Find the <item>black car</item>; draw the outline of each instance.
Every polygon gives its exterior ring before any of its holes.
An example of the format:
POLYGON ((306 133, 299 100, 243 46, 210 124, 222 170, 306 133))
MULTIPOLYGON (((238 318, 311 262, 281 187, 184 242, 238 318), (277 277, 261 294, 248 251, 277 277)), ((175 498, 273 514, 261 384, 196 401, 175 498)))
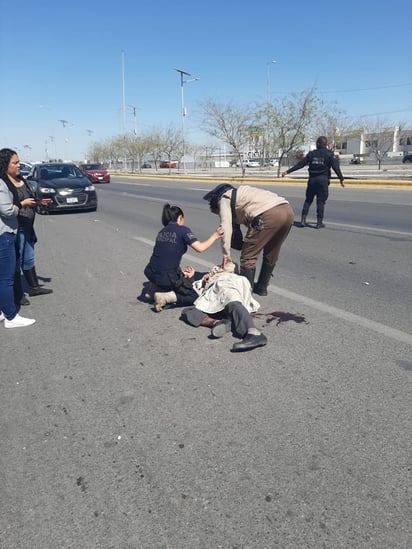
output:
POLYGON ((408 154, 404 156, 402 161, 403 163, 410 162, 412 163, 412 154, 408 154))
POLYGON ((44 163, 34 165, 27 179, 34 189, 38 203, 37 209, 39 213, 43 214, 49 212, 76 210, 83 210, 96 211, 97 207, 97 194, 94 186, 90 181, 88 177, 84 175, 76 165, 68 163, 44 163))

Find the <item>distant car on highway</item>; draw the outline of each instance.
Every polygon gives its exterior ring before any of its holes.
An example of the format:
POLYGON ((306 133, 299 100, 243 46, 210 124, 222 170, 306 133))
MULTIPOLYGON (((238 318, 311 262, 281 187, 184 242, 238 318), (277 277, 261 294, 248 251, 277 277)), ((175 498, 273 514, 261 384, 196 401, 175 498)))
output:
POLYGON ((177 166, 177 162, 171 161, 173 162, 166 161, 162 161, 160 164, 160 168, 176 168, 177 166))
POLYGON ((71 163, 44 163, 34 165, 27 179, 33 188, 36 196, 37 204, 37 211, 41 214, 50 212, 74 210, 83 210, 96 211, 97 207, 97 196, 95 187, 87 176, 83 174, 77 166, 71 163))
POLYGON ((411 162, 412 164, 412 154, 408 154, 404 156, 402 162, 404 163, 411 162))
POLYGON ((91 182, 96 183, 110 183, 110 176, 107 170, 99 163, 95 163, 93 164, 81 164, 79 167, 83 174, 89 178, 91 182))
POLYGON ((245 163, 246 167, 260 167, 260 161, 257 159, 247 159, 245 163))
POLYGON ((148 169, 153 167, 152 166, 150 163, 146 162, 142 164, 142 168, 144 169, 148 169))
MULTIPOLYGON (((243 161, 243 165, 246 167, 260 167, 261 164, 260 163, 259 159, 244 159, 243 161)), ((240 159, 236 164, 237 167, 241 167, 241 164, 240 159)))
POLYGON ((32 164, 24 162, 20 162, 20 174, 25 178, 28 176, 32 168, 32 164))

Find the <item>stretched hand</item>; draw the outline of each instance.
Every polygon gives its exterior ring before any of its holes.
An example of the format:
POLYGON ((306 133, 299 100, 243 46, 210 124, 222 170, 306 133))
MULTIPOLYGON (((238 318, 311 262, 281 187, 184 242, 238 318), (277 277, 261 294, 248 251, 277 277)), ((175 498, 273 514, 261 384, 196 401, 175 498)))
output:
POLYGON ((219 239, 224 235, 224 231, 222 227, 220 226, 215 230, 214 235, 217 241, 219 239))
POLYGON ((195 274, 195 269, 191 266, 186 266, 184 270, 183 269, 183 274, 185 278, 192 278, 195 274))

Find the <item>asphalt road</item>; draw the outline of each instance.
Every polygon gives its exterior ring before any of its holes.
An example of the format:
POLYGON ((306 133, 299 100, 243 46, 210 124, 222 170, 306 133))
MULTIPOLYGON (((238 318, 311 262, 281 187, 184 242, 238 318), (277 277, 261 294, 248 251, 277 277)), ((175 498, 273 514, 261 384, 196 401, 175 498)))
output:
MULTIPOLYGON (((256 322, 269 338, 268 346, 248 353, 234 354, 229 351, 235 340, 230 334, 219 340, 210 339, 207 328, 191 329, 179 320, 178 308, 156 313, 139 297, 145 280, 142 273, 160 223, 161 208, 167 200, 182 205, 187 223, 201 239, 206 238, 218 222, 201 199, 211 182, 148 181, 114 178, 110 185, 100 187, 98 212, 36 217, 37 269, 55 293, 33 298, 22 314, 37 318, 35 326, 19 330, 0 329, 1 361, 1 480, 0 547, 6 549, 112 549, 344 549, 410 549, 412 537, 411 487, 412 301, 410 286, 412 256, 411 191, 331 188, 324 230, 293 228, 280 256, 268 297, 260 298, 261 308, 256 322)), ((184 261, 203 271, 221 260, 218 244, 203 254, 188 253, 184 261)), ((289 198, 298 217, 303 199, 304 187, 275 186, 277 192, 289 198)))

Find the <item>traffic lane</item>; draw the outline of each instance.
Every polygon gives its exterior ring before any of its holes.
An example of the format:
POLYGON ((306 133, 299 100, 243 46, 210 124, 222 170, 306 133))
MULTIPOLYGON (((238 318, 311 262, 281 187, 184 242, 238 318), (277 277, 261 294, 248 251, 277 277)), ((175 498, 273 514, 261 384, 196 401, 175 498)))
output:
MULTIPOLYGON (((54 294, 31 300, 37 323, 27 332, 24 346, 17 331, 8 330, 5 351, 16 359, 3 372, 1 411, 6 424, 1 451, 9 505, 3 520, 11 527, 3 529, 3 545, 41 547, 135 545, 142 547, 209 547, 221 544, 318 548, 321 541, 337 547, 343 540, 373 539, 377 546, 406 546, 411 524, 404 486, 409 456, 410 348, 305 306, 298 311, 306 320, 278 322, 275 316, 260 316, 255 320, 268 336, 268 346, 251 353, 231 354, 232 337, 210 340, 206 329, 189 328, 179 320, 179 311, 171 309, 155 315, 147 304, 134 300, 143 267, 146 245, 134 240, 137 256, 130 255, 130 243, 123 231, 96 221, 93 214, 42 217, 38 220, 38 273, 51 275, 54 294)), ((280 296, 276 299, 275 310, 296 311, 294 303, 280 296)))
MULTIPOLYGON (((383 230, 363 230, 341 224, 334 224, 321 231, 310 228, 301 229, 294 226, 282 249, 272 283, 293 292, 301 293, 303 283, 307 295, 320 302, 325 299, 332 305, 341 309, 410 333, 409 311, 412 307, 412 298, 409 289, 412 265, 411 240, 406 235, 383 230)), ((161 196, 151 197, 142 193, 106 193, 100 201, 99 218, 118 228, 120 225, 128 235, 141 236, 152 244, 160 226, 160 218, 164 202, 173 191, 168 190, 161 196)), ((186 217, 186 223, 201 240, 206 239, 214 227, 210 224, 218 219, 190 195, 185 197, 182 193, 177 202, 182 207, 186 217)), ((213 265, 221 261, 220 247, 218 243, 200 257, 208 261, 201 267, 205 272, 213 265)), ((183 259, 184 263, 196 262, 198 255, 193 252, 183 259)), ((239 262, 239 252, 232 251, 233 258, 239 262)), ((147 260, 151 253, 150 246, 147 253, 147 260)))
MULTIPOLYGON (((407 190, 379 189, 355 189, 335 187, 331 187, 325 211, 325 222, 343 223, 351 225, 376 227, 402 231, 412 233, 412 193, 407 190)), ((176 204, 188 203, 203 209, 208 206, 202 199, 204 195, 215 183, 192 182, 188 181, 132 180, 127 183, 116 183, 110 187, 101 187, 103 192, 124 193, 136 194, 160 199, 171 200, 176 204)), ((280 186, 275 184, 261 188, 269 188, 289 200, 295 212, 296 220, 300 219, 300 213, 303 205, 305 194, 304 188, 293 186, 280 186)), ((316 199, 312 205, 308 219, 316 221, 316 199)))
POLYGON ((410 319, 410 311, 412 307, 412 296, 409 290, 412 265, 411 240, 406 238, 389 233, 373 233, 337 226, 333 226, 323 230, 293 228, 281 251, 280 257, 272 280, 272 284, 290 291, 309 296, 319 302, 325 301, 340 309, 406 332, 411 334, 410 319))

